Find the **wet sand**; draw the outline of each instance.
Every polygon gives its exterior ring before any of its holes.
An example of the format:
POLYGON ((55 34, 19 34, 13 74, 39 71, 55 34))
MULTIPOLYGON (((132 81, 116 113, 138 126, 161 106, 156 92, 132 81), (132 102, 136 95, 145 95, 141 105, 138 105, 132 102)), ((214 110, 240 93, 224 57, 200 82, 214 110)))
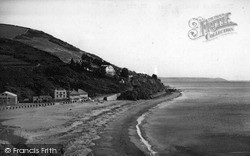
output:
POLYGON ((141 142, 139 137, 136 131, 137 118, 141 116, 142 114, 146 112, 151 108, 165 101, 171 100, 181 95, 180 93, 174 93, 171 95, 162 96, 152 100, 140 101, 138 101, 126 111, 126 113, 121 114, 118 118, 110 123, 107 129, 104 130, 100 136, 102 137, 94 142, 97 144, 93 147, 93 151, 89 156, 93 155, 102 156, 118 156, 122 155, 135 156, 143 156, 150 155, 150 154, 145 145, 141 142))

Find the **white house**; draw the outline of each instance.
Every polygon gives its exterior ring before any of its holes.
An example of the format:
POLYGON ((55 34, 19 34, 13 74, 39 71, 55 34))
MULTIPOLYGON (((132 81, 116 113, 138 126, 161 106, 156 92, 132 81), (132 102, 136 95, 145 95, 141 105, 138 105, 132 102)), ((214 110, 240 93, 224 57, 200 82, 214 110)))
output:
POLYGON ((54 94, 54 99, 57 100, 63 100, 67 99, 67 91, 64 89, 55 89, 54 94))
POLYGON ((0 105, 8 105, 17 104, 18 102, 18 96, 16 94, 6 91, 0 94, 0 105))
POLYGON ((107 76, 109 76, 113 77, 116 73, 116 72, 113 66, 109 65, 105 66, 105 71, 107 76))

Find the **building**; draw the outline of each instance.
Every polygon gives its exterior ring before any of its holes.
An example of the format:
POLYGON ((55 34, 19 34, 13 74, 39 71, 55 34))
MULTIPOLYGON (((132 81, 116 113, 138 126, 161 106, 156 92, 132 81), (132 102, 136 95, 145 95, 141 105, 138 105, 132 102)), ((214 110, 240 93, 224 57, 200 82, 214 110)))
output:
POLYGON ((116 75, 116 72, 113 66, 110 65, 106 65, 105 67, 104 65, 105 71, 106 76, 112 77, 116 75))
POLYGON ((103 100, 110 101, 118 100, 116 99, 122 94, 118 93, 117 94, 109 95, 104 97, 103 100))
POLYGON ((80 89, 77 90, 79 91, 74 90, 69 93, 69 97, 71 102, 81 102, 83 100, 88 98, 88 93, 80 89))
POLYGON ((55 89, 54 94, 54 99, 55 101, 62 100, 66 100, 67 98, 67 91, 64 89, 55 89))
POLYGON ((80 101, 81 98, 79 93, 76 91, 74 90, 69 93, 69 97, 71 102, 76 102, 80 101))
POLYGON ((18 96, 16 94, 6 91, 0 94, 0 105, 11 105, 19 103, 18 102, 18 96))
POLYGON ((79 93, 81 98, 83 99, 84 98, 88 98, 88 93, 82 90, 83 89, 78 89, 78 93, 79 93))
POLYGON ((47 102, 51 102, 52 101, 52 97, 48 95, 42 95, 40 96, 33 96, 33 103, 38 103, 47 102))

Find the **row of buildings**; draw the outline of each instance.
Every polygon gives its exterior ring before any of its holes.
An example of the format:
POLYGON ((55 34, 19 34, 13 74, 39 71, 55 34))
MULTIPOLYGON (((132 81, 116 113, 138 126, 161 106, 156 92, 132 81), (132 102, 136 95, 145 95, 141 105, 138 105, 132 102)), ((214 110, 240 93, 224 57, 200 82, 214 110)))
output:
MULTIPOLYGON (((39 103, 57 101, 65 101, 76 102, 80 102, 88 98, 88 93, 80 89, 76 90, 68 91, 64 89, 55 89, 54 92, 54 98, 53 98, 49 95, 32 96, 34 97, 32 99, 33 103, 39 103)), ((18 102, 18 97, 16 94, 6 91, 0 94, 0 105, 8 105, 17 104, 18 102)))

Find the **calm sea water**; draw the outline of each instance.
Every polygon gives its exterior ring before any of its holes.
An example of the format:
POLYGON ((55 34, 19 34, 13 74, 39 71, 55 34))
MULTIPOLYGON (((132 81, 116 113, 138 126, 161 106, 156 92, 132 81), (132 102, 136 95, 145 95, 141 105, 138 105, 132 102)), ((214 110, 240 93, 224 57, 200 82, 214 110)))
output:
POLYGON ((184 90, 183 96, 176 99, 170 102, 162 103, 158 108, 152 109, 150 113, 144 121, 143 128, 148 139, 154 150, 158 152, 158 155, 189 156, 250 156, 250 82, 170 82, 166 82, 167 84, 184 90))

